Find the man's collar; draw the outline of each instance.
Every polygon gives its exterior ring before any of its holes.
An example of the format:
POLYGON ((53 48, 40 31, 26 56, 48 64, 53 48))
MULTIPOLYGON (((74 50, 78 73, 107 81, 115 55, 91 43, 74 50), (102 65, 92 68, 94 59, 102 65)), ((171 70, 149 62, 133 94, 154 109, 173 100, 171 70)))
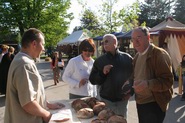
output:
POLYGON ((138 54, 141 55, 145 55, 147 52, 151 44, 149 44, 147 48, 144 52, 138 54))

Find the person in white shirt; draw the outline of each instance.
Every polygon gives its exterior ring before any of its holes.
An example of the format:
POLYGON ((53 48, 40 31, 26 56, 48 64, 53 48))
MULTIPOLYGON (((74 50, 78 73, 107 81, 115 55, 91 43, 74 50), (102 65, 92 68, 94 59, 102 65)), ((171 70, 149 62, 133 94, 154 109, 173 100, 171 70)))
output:
POLYGON ((94 43, 93 39, 86 39, 82 41, 79 47, 80 51, 80 55, 77 56, 69 60, 62 77, 63 81, 68 83, 69 85, 69 98, 71 99, 87 97, 87 96, 92 97, 96 97, 97 93, 96 85, 92 85, 89 81, 89 77, 94 61, 95 60, 91 57, 94 55, 95 49, 96 48, 94 43))

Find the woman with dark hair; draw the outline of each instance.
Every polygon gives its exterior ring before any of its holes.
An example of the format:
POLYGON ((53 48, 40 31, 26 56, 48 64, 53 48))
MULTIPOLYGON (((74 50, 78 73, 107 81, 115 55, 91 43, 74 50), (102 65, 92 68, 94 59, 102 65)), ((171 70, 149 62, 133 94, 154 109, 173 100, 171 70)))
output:
POLYGON ((183 55, 181 65, 182 69, 182 73, 183 87, 183 94, 181 98, 181 101, 185 101, 185 55, 183 55))
POLYGON ((93 39, 86 39, 82 41, 79 47, 80 55, 70 59, 66 67, 62 77, 64 82, 67 82, 69 85, 69 97, 70 99, 81 98, 89 96, 90 97, 94 97, 97 95, 96 86, 91 84, 89 81, 89 77, 94 61, 94 59, 92 59, 93 54, 94 56, 95 49, 95 45, 93 39))

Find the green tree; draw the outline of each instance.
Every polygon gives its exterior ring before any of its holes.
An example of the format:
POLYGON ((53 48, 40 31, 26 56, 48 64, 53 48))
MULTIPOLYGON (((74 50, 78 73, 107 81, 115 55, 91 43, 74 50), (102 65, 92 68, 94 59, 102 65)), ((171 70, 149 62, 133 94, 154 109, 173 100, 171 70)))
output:
POLYGON ((90 28, 90 26, 92 27, 89 22, 92 21, 94 21, 93 23, 93 27, 97 32, 94 33, 94 35, 98 34, 98 35, 115 32, 123 30, 123 31, 127 31, 138 25, 138 21, 137 20, 138 16, 137 15, 139 12, 140 11, 138 2, 137 2, 132 5, 127 7, 123 7, 120 11, 116 9, 118 1, 119 0, 101 0, 100 3, 102 3, 101 5, 97 7, 97 10, 99 11, 94 12, 90 11, 89 7, 87 10, 87 4, 85 1, 79 0, 78 0, 79 4, 83 6, 82 7, 84 10, 82 17, 82 26, 74 28, 76 29, 74 30, 82 29, 83 27, 87 27, 83 24, 87 24, 90 28), (90 18, 92 19, 93 17, 93 20, 90 20, 90 18), (94 27, 96 27, 97 25, 98 29, 94 27), (86 12, 84 11, 89 10, 86 12), (98 22, 98 23, 95 22, 99 21, 98 22), (98 20, 96 21, 94 20, 98 20), (87 15, 89 16, 86 16, 87 15), (91 15, 93 16, 90 16, 91 15))
POLYGON ((185 10, 185 0, 177 0, 175 4, 174 13, 173 14, 175 19, 179 21, 180 21, 180 22, 185 24, 185 18, 184 14, 185 10))
POLYGON ((92 37, 103 34, 103 33, 102 29, 103 30, 101 26, 100 25, 98 18, 90 9, 86 9, 82 15, 82 18, 80 19, 81 23, 81 29, 87 29, 92 33, 92 37))
POLYGON ((139 3, 137 2, 134 3, 130 6, 128 6, 124 8, 121 9, 119 13, 119 17, 120 21, 119 22, 121 26, 122 24, 122 29, 123 33, 125 30, 125 32, 130 30, 139 25, 138 18, 139 17, 138 14, 140 11, 139 7, 139 3))
POLYGON ((116 17, 118 17, 118 13, 117 12, 113 10, 114 6, 118 1, 119 0, 105 0, 102 5, 102 10, 99 10, 100 14, 101 12, 101 18, 99 19, 103 20, 103 24, 102 24, 104 28, 106 31, 106 33, 110 33, 116 31, 117 31, 117 27, 116 23, 117 25, 116 21, 117 23, 116 19, 117 21, 116 17))
POLYGON ((151 27, 152 27, 163 21, 166 17, 170 15, 170 7, 171 9, 170 3, 172 3, 172 1, 160 0, 146 0, 145 3, 140 4, 140 7, 141 11, 139 15, 139 22, 140 24, 146 22, 146 26, 151 27))
POLYGON ((101 14, 101 19, 99 20, 103 20, 102 23, 103 26, 106 31, 106 33, 109 33, 119 31, 127 31, 131 29, 135 26, 137 25, 137 20, 138 16, 137 15, 139 11, 140 11, 138 2, 133 3, 133 5, 122 8, 120 11, 116 11, 115 8, 118 1, 119 0, 106 0, 102 5, 102 10, 99 10, 99 11, 101 14))
POLYGON ((1 27, 6 28, 10 30, 13 30, 20 33, 20 35, 22 35, 26 29, 33 27, 36 28, 40 29, 45 34, 46 40, 46 46, 54 46, 61 38, 66 36, 66 34, 70 20, 72 19, 72 14, 67 14, 67 9, 69 8, 70 4, 70 0, 18 0, 5 0, 1 0, 0 3, 0 17, 1 27))

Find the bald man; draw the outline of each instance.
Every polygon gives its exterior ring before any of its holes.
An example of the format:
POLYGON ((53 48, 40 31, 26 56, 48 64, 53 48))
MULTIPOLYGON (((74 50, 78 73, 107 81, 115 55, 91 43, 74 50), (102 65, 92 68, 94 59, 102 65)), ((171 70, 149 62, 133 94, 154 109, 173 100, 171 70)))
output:
POLYGON ((103 47, 105 51, 105 54, 96 59, 93 66, 89 79, 91 83, 95 85, 99 85, 100 89, 99 93, 101 100, 105 101, 108 107, 113 110, 116 114, 121 115, 123 115, 126 119, 127 115, 127 110, 128 96, 127 92, 129 92, 131 88, 130 83, 129 85, 128 80, 131 75, 133 70, 132 61, 132 57, 128 54, 124 52, 119 51, 118 48, 118 43, 117 39, 114 35, 110 34, 106 34, 103 38, 103 47))

